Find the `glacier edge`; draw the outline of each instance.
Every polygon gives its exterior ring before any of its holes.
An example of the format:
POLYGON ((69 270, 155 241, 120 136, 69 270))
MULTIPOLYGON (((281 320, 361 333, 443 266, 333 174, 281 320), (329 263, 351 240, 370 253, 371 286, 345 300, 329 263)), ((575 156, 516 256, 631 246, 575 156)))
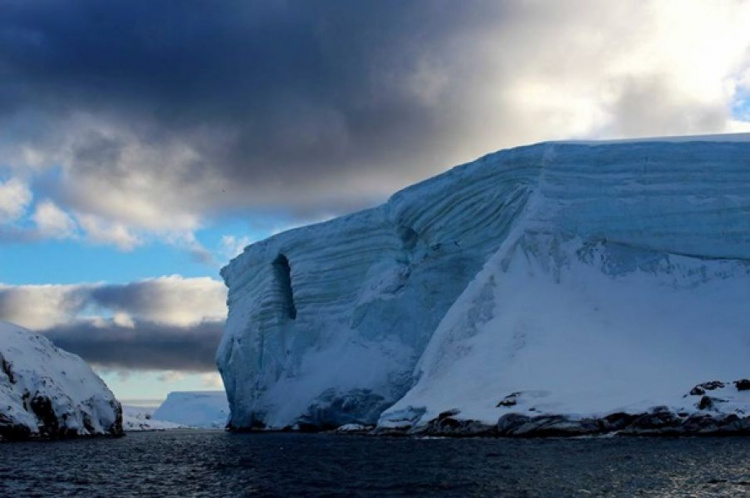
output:
POLYGON ((750 143, 701 141, 681 143, 649 142, 599 144, 547 143, 500 151, 399 192, 382 206, 320 224, 286 232, 250 246, 221 271, 229 288, 227 329, 216 357, 232 408, 232 428, 334 427, 347 424, 399 424, 407 412, 410 425, 424 424, 445 410, 460 410, 461 417, 491 423, 510 410, 496 405, 505 396, 520 391, 528 393, 517 406, 539 413, 602 414, 619 410, 638 410, 668 402, 677 407, 684 389, 711 378, 737 378, 744 375, 738 359, 747 352, 741 323, 750 323, 742 305, 750 299, 750 283, 746 271, 750 249, 750 143), (628 388, 628 382, 645 383, 627 367, 592 391, 581 382, 612 369, 612 352, 618 349, 635 362, 654 357, 648 364, 653 377, 668 365, 674 373, 655 390, 628 388), (716 300, 705 296, 708 290, 719 296, 724 318, 708 328, 733 347, 732 361, 705 361, 697 368, 694 357, 702 351, 722 359, 723 348, 695 349, 694 342, 711 342, 694 324, 709 326, 716 300), (659 359, 676 340, 693 344, 680 350, 686 368, 659 359), (634 316, 658 317, 655 323, 635 334, 634 316), (674 318, 681 301, 691 304, 692 321, 674 318), (577 323, 572 309, 584 310, 589 322, 577 323), (658 340, 652 351, 643 330, 650 330, 658 340), (544 296, 553 307, 534 306, 535 296, 544 296), (653 307, 666 306, 673 314, 654 314, 653 307), (589 316, 597 306, 605 321, 589 316), (621 300, 595 299, 602 295, 622 296, 621 300), (564 348, 565 338, 573 339, 577 346, 564 348), (286 260, 286 271, 278 271, 281 256, 286 260), (610 338, 593 330, 612 330, 610 338), (652 299, 635 300, 640 291, 652 299), (696 282, 694 275, 714 275, 696 282), (624 348, 638 337, 643 343, 624 348))

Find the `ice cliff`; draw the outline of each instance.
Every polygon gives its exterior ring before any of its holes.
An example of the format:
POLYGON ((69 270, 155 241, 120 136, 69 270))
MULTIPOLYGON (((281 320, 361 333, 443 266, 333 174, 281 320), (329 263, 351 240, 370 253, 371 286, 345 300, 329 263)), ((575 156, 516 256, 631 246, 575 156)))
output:
POLYGON ((374 424, 384 427, 420 427, 448 412, 454 418, 492 424, 510 413, 579 417, 642 412, 660 404, 694 412, 699 402, 681 397, 694 385, 713 379, 739 379, 750 375, 750 145, 746 136, 718 136, 673 142, 666 140, 602 143, 547 143, 500 151, 399 192, 381 206, 324 223, 286 232, 250 246, 221 271, 229 290, 227 328, 217 355, 232 411, 232 427, 333 427, 349 423, 374 424))
POLYGON ((0 322, 0 439, 21 439, 31 437, 62 437, 88 435, 122 435, 122 411, 119 403, 104 383, 81 358, 59 349, 43 336, 5 322, 0 322))

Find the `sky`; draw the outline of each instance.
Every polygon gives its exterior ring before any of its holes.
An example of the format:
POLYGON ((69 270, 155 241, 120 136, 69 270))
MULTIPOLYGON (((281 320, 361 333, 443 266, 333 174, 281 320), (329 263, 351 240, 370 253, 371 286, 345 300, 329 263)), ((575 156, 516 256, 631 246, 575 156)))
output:
POLYGON ((545 1, 541 0, 245 0, 241 1, 173 0, 0 0, 0 318, 40 332, 91 363, 121 399, 162 399, 172 390, 221 389, 214 358, 226 313, 226 291, 218 271, 248 244, 287 229, 376 205, 398 189, 495 150, 548 140, 750 132, 750 0, 545 1))

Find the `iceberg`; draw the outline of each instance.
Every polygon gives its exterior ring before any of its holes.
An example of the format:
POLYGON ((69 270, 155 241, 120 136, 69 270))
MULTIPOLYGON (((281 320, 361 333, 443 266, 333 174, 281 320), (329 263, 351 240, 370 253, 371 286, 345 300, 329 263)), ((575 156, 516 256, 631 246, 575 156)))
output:
POLYGON ((45 337, 17 326, 0 321, 0 439, 24 439, 32 437, 48 437, 53 438, 92 435, 122 435, 122 407, 105 384, 80 357, 66 352, 56 347, 45 337))
MULTIPOLYGON (((750 375, 746 363, 750 350, 750 140, 748 134, 613 142, 550 142, 500 151, 398 192, 383 205, 322 223, 285 232, 249 246, 221 271, 229 290, 227 327, 216 357, 231 407, 230 427, 235 429, 305 427, 324 430, 349 424, 374 425, 383 430, 418 430, 442 420, 497 429, 498 420, 516 417, 565 417, 558 427, 572 420, 597 420, 616 414, 647 414, 664 406, 684 418, 706 412, 706 402, 686 396, 691 387, 714 379, 741 380, 750 375)), ((740 414, 750 408, 742 391, 711 402, 710 414, 740 414)))

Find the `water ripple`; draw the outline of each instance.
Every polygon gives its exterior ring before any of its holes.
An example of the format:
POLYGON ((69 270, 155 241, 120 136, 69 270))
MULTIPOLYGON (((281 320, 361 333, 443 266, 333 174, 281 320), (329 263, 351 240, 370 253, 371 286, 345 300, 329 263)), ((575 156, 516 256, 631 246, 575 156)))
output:
POLYGON ((509 496, 513 497, 644 496, 734 496, 750 494, 750 439, 738 438, 631 439, 615 438, 564 440, 431 439, 427 440, 283 434, 232 434, 208 431, 182 431, 133 434, 118 440, 96 439, 51 442, 7 443, 0 444, 0 496, 103 496, 203 497, 224 496, 509 496))

